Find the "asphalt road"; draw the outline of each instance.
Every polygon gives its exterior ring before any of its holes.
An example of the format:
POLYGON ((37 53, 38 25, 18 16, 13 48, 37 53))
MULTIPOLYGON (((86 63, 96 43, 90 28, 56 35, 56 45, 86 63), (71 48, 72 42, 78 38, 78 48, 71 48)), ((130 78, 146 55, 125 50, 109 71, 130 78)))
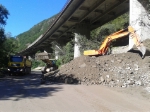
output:
POLYGON ((98 112, 102 111, 104 112, 108 112, 112 111, 116 112, 124 111, 122 112, 131 111, 137 111, 141 112, 148 111, 150 110, 150 100, 146 100, 148 99, 142 97, 137 94, 130 94, 113 90, 109 88, 103 86, 99 86, 93 85, 95 86, 77 85, 71 85, 48 82, 45 84, 40 85, 40 79, 41 73, 37 71, 33 71, 32 74, 24 76, 8 76, 4 78, 0 79, 0 112, 98 112))

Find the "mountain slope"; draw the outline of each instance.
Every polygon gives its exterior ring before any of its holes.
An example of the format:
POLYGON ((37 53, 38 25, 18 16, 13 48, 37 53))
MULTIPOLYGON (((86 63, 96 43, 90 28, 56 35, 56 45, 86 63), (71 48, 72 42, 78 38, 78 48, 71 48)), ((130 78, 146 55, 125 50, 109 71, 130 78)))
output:
POLYGON ((33 42, 42 34, 49 28, 47 27, 51 27, 50 26, 58 15, 59 14, 57 14, 53 16, 47 19, 46 19, 39 23, 35 25, 29 30, 23 33, 19 34, 16 38, 18 40, 19 44, 19 48, 17 50, 18 52, 23 50, 24 49, 30 44, 33 42))

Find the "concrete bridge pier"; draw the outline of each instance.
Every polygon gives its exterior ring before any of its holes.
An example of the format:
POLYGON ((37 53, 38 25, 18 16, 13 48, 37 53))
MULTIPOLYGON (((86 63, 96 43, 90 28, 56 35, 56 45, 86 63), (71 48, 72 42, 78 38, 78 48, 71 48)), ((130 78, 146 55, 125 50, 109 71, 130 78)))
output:
MULTIPOLYGON (((147 39, 150 39, 150 11, 149 13, 150 9, 150 0, 130 0, 130 11, 129 9, 130 15, 129 22, 131 26, 135 29, 137 34, 139 35, 140 39, 141 43, 142 42, 147 39)), ((129 41, 129 50, 133 48, 134 44, 130 36, 129 41)))
POLYGON ((60 47, 58 47, 60 46, 56 44, 54 47, 56 48, 54 48, 55 54, 55 59, 57 60, 59 57, 59 52, 61 51, 62 52, 60 47))
POLYGON ((85 36, 86 38, 90 38, 90 25, 86 23, 87 24, 83 23, 79 23, 81 24, 76 25, 75 32, 74 30, 75 38, 74 51, 74 58, 76 58, 80 56, 81 55, 80 50, 80 44, 79 39, 85 36))
POLYGON ((55 59, 57 60, 59 57, 58 53, 59 53, 56 49, 55 52, 55 59))
POLYGON ((54 41, 53 46, 55 55, 55 59, 58 59, 62 52, 63 54, 64 52, 62 51, 62 47, 66 45, 66 43, 70 41, 72 39, 68 39, 64 38, 66 39, 62 38, 64 39, 58 39, 54 41))

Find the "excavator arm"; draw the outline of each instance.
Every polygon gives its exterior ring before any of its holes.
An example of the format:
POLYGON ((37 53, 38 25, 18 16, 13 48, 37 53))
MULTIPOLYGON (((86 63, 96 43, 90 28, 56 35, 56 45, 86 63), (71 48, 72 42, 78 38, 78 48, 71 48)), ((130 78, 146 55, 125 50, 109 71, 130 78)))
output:
POLYGON ((126 29, 123 29, 108 36, 106 38, 103 42, 99 49, 100 50, 90 50, 84 51, 84 55, 92 56, 101 55, 106 55, 110 46, 110 43, 114 40, 119 39, 117 38, 121 38, 125 36, 130 35, 130 36, 133 40, 134 43, 138 49, 139 49, 143 56, 145 55, 146 49, 144 45, 139 41, 139 36, 136 34, 134 29, 132 29, 134 28, 130 26, 126 29))

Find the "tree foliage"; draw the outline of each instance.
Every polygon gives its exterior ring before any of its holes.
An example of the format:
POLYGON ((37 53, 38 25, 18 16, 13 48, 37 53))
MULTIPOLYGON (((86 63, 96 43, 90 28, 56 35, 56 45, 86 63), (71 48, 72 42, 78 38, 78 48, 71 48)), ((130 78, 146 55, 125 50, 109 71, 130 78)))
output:
POLYGON ((5 32, 4 27, 6 25, 6 21, 8 18, 9 13, 7 9, 2 5, 0 3, 0 67, 2 67, 6 65, 7 61, 7 52, 6 54, 7 50, 6 52, 5 49, 7 45, 5 44, 6 40, 5 32))
POLYGON ((0 48, 0 57, 1 55, 0 60, 0 67, 7 67, 7 62, 8 60, 7 59, 9 55, 13 55, 16 54, 16 50, 18 47, 18 42, 15 38, 11 37, 7 37, 6 39, 2 44, 0 48))
POLYGON ((36 68, 40 66, 41 67, 45 66, 45 63, 43 61, 39 60, 32 60, 32 69, 36 68))
POLYGON ((0 24, 2 25, 6 25, 6 19, 8 19, 9 12, 8 11, 4 6, 0 4, 0 24))
POLYGON ((74 56, 73 53, 74 55, 74 48, 73 50, 74 46, 74 45, 72 41, 70 42, 69 42, 64 46, 62 50, 64 52, 60 54, 62 55, 59 57, 59 59, 61 64, 64 64, 72 60, 74 56))
POLYGON ((99 27, 96 29, 92 31, 91 30, 91 34, 90 39, 88 39, 85 37, 81 37, 79 40, 81 44, 81 47, 80 48, 82 53, 84 50, 95 49, 99 49, 100 46, 105 38, 106 37, 111 34, 115 32, 120 30, 121 29, 126 28, 129 24, 129 15, 130 14, 126 13, 113 20, 100 27, 99 27))
POLYGON ((16 50, 18 47, 18 42, 15 38, 11 37, 8 37, 4 43, 3 44, 3 49, 5 52, 5 54, 6 52, 8 56, 9 55, 16 54, 16 50))
POLYGON ((5 34, 4 31, 5 33, 4 26, 6 25, 6 21, 8 18, 9 13, 7 9, 2 5, 0 3, 0 45, 4 42, 5 38, 5 34))

